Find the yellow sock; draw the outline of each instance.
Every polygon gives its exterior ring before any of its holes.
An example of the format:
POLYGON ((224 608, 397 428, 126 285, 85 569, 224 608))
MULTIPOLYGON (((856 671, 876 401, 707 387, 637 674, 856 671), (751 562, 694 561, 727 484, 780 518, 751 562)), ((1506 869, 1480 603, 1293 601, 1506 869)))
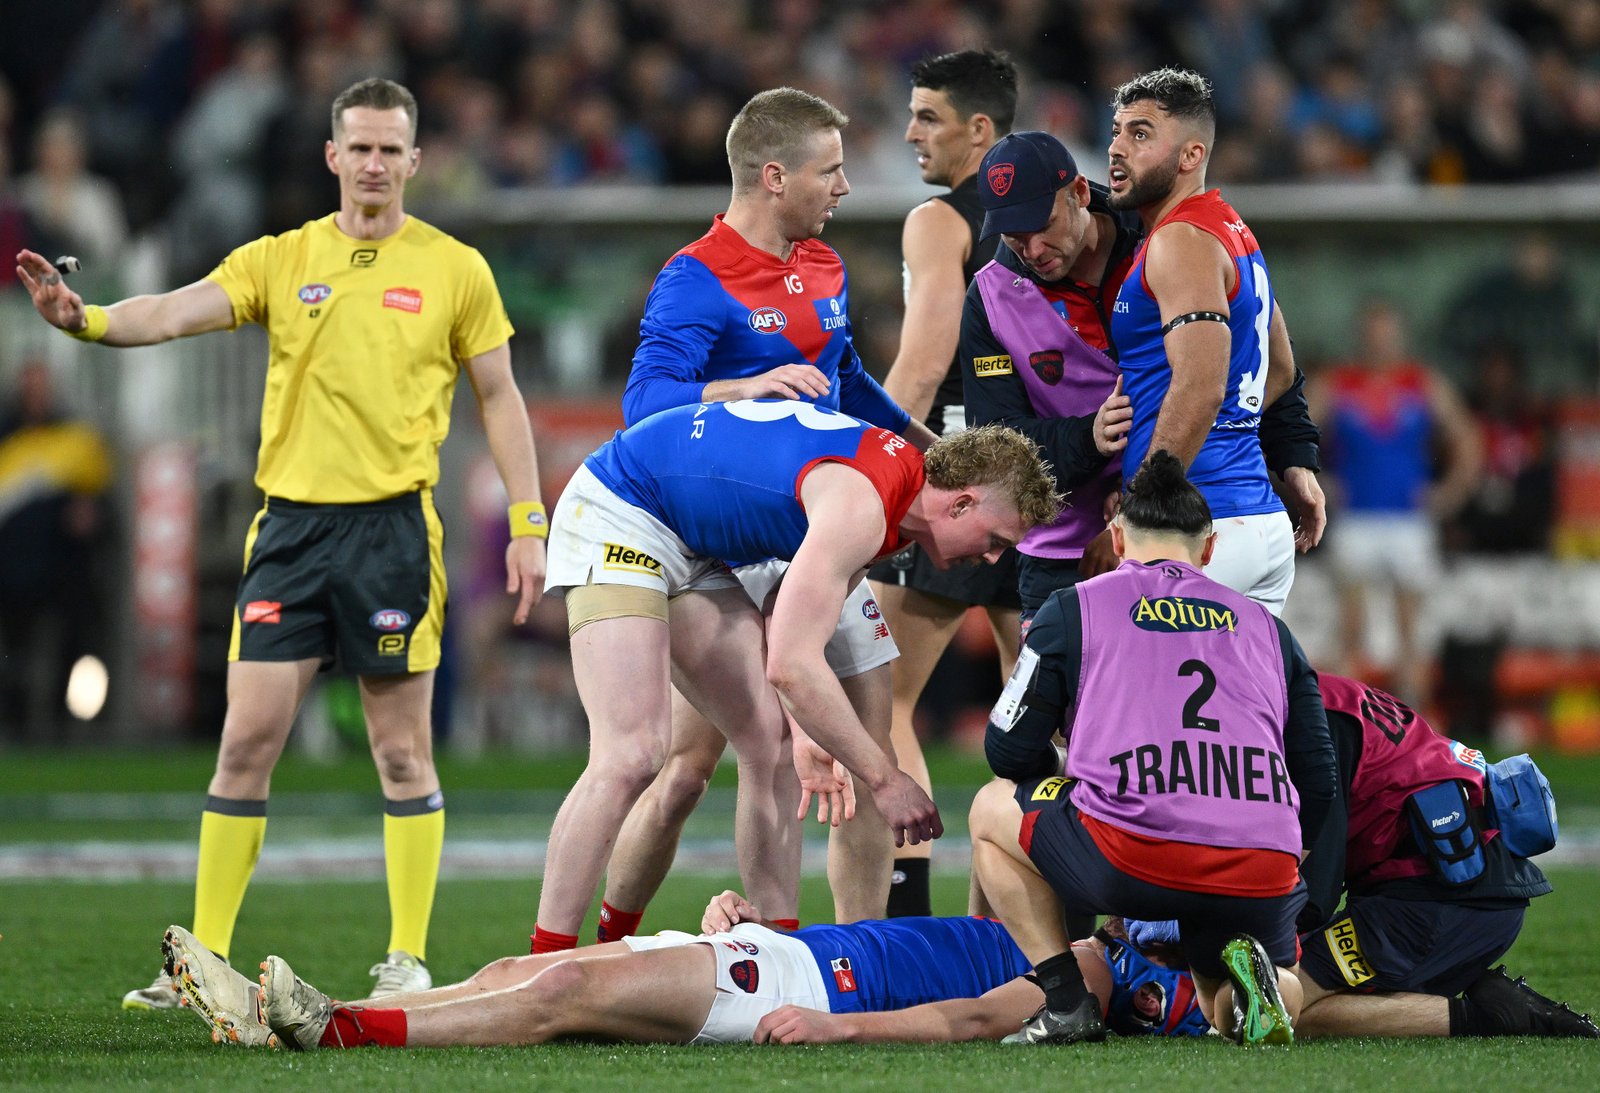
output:
POLYGON ((199 941, 216 954, 226 958, 243 898, 260 853, 267 821, 265 801, 238 800, 209 796, 202 816, 192 932, 199 941))
POLYGON ((426 944, 438 875, 444 834, 443 793, 436 792, 430 796, 401 801, 387 800, 384 821, 384 834, 387 880, 391 915, 391 933, 388 951, 402 950, 420 959, 425 959, 426 944))

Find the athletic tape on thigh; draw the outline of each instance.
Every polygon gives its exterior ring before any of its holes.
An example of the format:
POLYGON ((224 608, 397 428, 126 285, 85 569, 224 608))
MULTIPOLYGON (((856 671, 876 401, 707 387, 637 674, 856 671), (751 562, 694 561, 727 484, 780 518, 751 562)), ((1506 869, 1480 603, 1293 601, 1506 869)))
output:
POLYGON ((607 619, 626 617, 644 617, 666 622, 668 618, 668 602, 666 594, 660 590, 627 585, 602 585, 591 584, 568 589, 566 596, 569 637, 585 625, 607 619))

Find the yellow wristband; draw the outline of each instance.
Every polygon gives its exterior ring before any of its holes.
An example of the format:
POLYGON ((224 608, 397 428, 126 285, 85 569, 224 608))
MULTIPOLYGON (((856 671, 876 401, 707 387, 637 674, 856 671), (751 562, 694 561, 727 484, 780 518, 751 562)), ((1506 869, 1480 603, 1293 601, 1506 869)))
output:
POLYGON ((532 537, 543 539, 548 538, 549 526, 545 508, 540 502, 518 502, 510 505, 508 510, 511 538, 532 537))
POLYGON ((81 331, 63 331, 70 336, 80 341, 91 342, 99 342, 106 336, 110 320, 105 309, 97 305, 86 305, 84 309, 86 321, 86 325, 81 331))

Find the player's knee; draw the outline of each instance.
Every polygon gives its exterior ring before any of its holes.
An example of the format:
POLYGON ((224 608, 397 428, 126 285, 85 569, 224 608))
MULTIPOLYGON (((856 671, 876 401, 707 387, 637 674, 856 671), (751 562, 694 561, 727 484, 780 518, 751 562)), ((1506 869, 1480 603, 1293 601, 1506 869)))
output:
POLYGON ((998 820, 1017 808, 1013 795, 1016 784, 1004 779, 994 779, 979 790, 975 795, 969 811, 969 830, 973 837, 991 838, 998 820))
POLYGON ((645 792, 665 766, 667 757, 665 745, 648 740, 638 740, 607 749, 603 755, 592 750, 586 775, 604 784, 620 800, 634 801, 645 792))
POLYGON ((409 739, 375 741, 372 745, 372 754, 381 778, 388 784, 404 784, 416 781, 432 770, 431 752, 409 739))
POLYGON ((530 1039, 536 1042, 558 1035, 567 1030, 568 1024, 580 1014, 591 974, 580 959, 572 959, 553 964, 512 992, 511 997, 524 1014, 524 1025, 530 1039))
POLYGON ((657 809, 665 820, 681 819, 694 811, 709 785, 710 771, 696 763, 673 760, 663 767, 653 785, 653 796, 657 809))

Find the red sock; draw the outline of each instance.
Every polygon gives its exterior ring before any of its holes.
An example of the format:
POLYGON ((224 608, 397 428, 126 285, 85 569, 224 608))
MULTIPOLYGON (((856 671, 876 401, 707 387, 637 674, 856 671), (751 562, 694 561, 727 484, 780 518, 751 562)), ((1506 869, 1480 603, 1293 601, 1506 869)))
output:
POLYGON ((578 939, 576 935, 569 935, 550 931, 536 924, 535 931, 530 939, 531 945, 530 952, 534 954, 562 951, 576 948, 578 939))
POLYGON ((405 1010, 394 1008, 369 1008, 358 1006, 336 1006, 319 1043, 320 1047, 348 1048, 370 1046, 404 1047, 407 1041, 407 1016, 405 1010))
POLYGON ((616 941, 636 933, 644 914, 643 910, 635 912, 618 910, 602 899, 597 932, 597 942, 602 943, 616 941))
POLYGON ((793 931, 799 929, 799 918, 791 919, 778 919, 772 920, 774 926, 781 930, 788 931, 793 931))

